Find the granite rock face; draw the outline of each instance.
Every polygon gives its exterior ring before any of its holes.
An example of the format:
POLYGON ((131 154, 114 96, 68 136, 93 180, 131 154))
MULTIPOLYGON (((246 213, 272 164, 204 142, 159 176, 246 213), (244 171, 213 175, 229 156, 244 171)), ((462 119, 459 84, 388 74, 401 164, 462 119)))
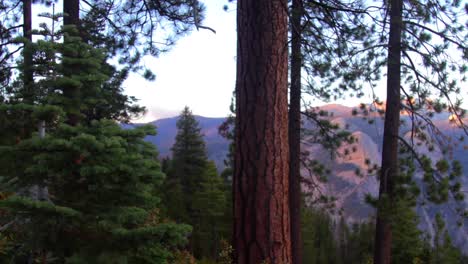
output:
MULTIPOLYGON (((382 146, 383 124, 382 118, 377 115, 371 116, 372 122, 351 114, 352 108, 339 105, 327 105, 320 108, 329 113, 328 117, 330 121, 351 132, 357 142, 350 145, 344 145, 339 148, 336 154, 332 155, 319 144, 303 144, 302 151, 306 151, 311 159, 315 159, 319 161, 331 170, 326 183, 317 181, 323 193, 336 197, 336 207, 342 214, 348 222, 362 221, 374 215, 374 209, 364 202, 365 194, 378 195, 378 180, 375 173, 369 173, 368 169, 375 164, 380 164, 382 146)), ((468 254, 468 220, 462 221, 462 226, 458 227, 457 223, 460 219, 455 212, 456 204, 452 201, 446 204, 438 205, 431 204, 419 205, 416 209, 420 219, 420 228, 433 236, 435 231, 434 220, 435 214, 440 213, 446 221, 446 225, 454 243, 468 254)), ((448 136, 446 140, 451 142, 449 150, 444 153, 436 144, 434 151, 429 151, 426 144, 417 145, 418 151, 427 155, 435 161, 443 157, 449 159, 454 158, 459 160, 464 166, 462 180, 464 190, 468 191, 468 142, 456 140, 463 135, 463 131, 454 128, 453 124, 449 123, 447 114, 441 114, 434 117, 433 122, 448 136)), ((214 160, 220 172, 224 167, 224 160, 228 152, 229 142, 218 134, 218 127, 224 122, 225 118, 209 118, 196 116, 204 135, 209 159, 214 160)), ((177 117, 157 120, 151 123, 157 127, 158 135, 146 138, 157 146, 161 157, 172 155, 170 149, 173 144, 176 133, 176 127, 177 117)), ((403 124, 400 130, 403 138, 409 139, 411 132, 409 116, 402 115, 403 124)), ((419 170, 416 174, 416 180, 422 186, 422 174, 419 170)), ((314 124, 303 120, 305 128, 314 129, 314 124)), ((302 169, 304 177, 314 177, 309 174, 307 169, 302 169)), ((468 209, 468 196, 464 202, 464 209, 468 209)), ((315 190, 310 190, 312 194, 315 190)))

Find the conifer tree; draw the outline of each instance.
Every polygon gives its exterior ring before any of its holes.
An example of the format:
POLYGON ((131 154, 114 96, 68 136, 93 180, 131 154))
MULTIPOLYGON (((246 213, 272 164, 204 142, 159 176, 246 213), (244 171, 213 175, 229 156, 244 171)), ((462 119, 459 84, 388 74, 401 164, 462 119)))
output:
POLYGON ((222 236, 225 235, 229 232, 231 227, 227 226, 223 223, 226 204, 226 200, 222 178, 218 174, 214 162, 208 162, 204 173, 199 181, 200 187, 198 191, 193 196, 193 206, 196 218, 193 233, 194 239, 198 240, 199 254, 204 257, 215 260, 216 259, 220 249, 220 241, 227 238, 222 236))
MULTIPOLYGON (((43 262, 53 259, 59 262, 80 263, 105 263, 122 261, 133 263, 167 263, 171 256, 171 251, 185 243, 190 227, 167 222, 159 213, 160 201, 157 190, 163 179, 157 159, 157 153, 152 145, 144 141, 144 137, 154 133, 153 127, 142 127, 132 130, 122 130, 116 122, 110 119, 126 112, 128 101, 101 115, 88 115, 97 111, 100 101, 93 96, 106 90, 109 77, 104 74, 106 65, 103 52, 84 43, 77 36, 68 36, 63 43, 51 41, 39 41, 36 46, 37 73, 43 76, 35 86, 43 96, 37 106, 23 106, 18 110, 18 104, 4 104, 0 108, 1 125, 8 130, 2 130, 2 144, 0 148, 1 176, 15 194, 2 201, 2 207, 12 213, 15 230, 19 233, 18 248, 11 252, 12 257, 20 261, 23 256, 29 259, 37 257, 43 262), (84 122, 70 126, 65 123, 67 97, 61 92, 68 85, 80 85, 79 101, 83 102, 78 113, 84 122), (36 124, 40 120, 46 121, 47 135, 43 138, 36 134, 17 142, 15 133, 18 129, 18 122, 27 109, 27 121, 36 124), (44 200, 37 201, 25 196, 26 192, 35 191, 28 188, 40 184, 46 184, 49 194, 44 200), (67 56, 72 50, 73 58, 67 56), (72 69, 74 74, 65 74, 72 69), (55 54, 62 54, 59 60, 55 54)), ((43 32, 52 32, 44 27, 43 32)))
POLYGON ((238 42, 237 57, 235 149, 233 186, 234 204, 234 233, 233 237, 234 259, 235 263, 291 263, 291 251, 289 211, 288 176, 289 168, 288 164, 289 156, 288 146, 287 115, 288 50, 287 45, 287 1, 279 0, 262 0, 256 1, 238 0, 237 5, 237 24, 238 42))
POLYGON ((14 63, 16 57, 23 47, 17 47, 19 43, 15 38, 19 36, 18 32, 21 27, 19 23, 21 20, 22 11, 22 6, 19 1, 2 1, 0 4, 0 103, 6 101, 11 92, 11 88, 12 74, 14 73, 15 63, 14 63))
POLYGON ((189 108, 185 107, 178 119, 176 127, 177 125, 178 132, 176 136, 174 145, 171 149, 173 154, 172 159, 173 164, 172 168, 174 177, 180 177, 185 191, 193 194, 197 186, 197 177, 200 177, 205 170, 207 159, 205 144, 198 121, 197 121, 189 108))
POLYGON ((422 257, 422 251, 423 247, 422 242, 422 232, 418 229, 419 219, 412 205, 406 201, 402 201, 400 200, 398 204, 397 212, 393 224, 392 255, 393 263, 413 263, 422 257))
POLYGON ((84 7, 81 23, 83 29, 82 36, 85 42, 91 43, 95 46, 108 48, 112 57, 129 70, 140 72, 146 79, 153 80, 155 76, 152 71, 140 63, 141 59, 146 55, 155 56, 168 51, 173 47, 178 39, 186 35, 194 29, 205 29, 215 31, 203 25, 205 7, 199 0, 170 1, 160 0, 155 1, 117 0, 88 0, 80 2, 84 7))
MULTIPOLYGON (((394 0, 384 3, 382 20, 373 18, 377 21, 385 21, 380 38, 375 47, 381 43, 388 42, 384 47, 388 50, 387 73, 387 90, 384 137, 382 155, 382 166, 380 172, 379 205, 376 226, 376 244, 374 258, 375 264, 391 263, 392 227, 388 212, 383 212, 397 207, 398 194, 396 193, 398 172, 398 141, 404 142, 407 146, 414 147, 414 137, 418 137, 423 140, 427 137, 427 127, 438 131, 430 119, 434 112, 439 112, 447 110, 455 116, 458 125, 466 131, 466 126, 461 119, 466 112, 460 107, 461 101, 457 97, 460 90, 459 84, 456 79, 449 77, 453 72, 461 76, 460 81, 464 81, 466 54, 465 40, 467 35, 463 25, 458 20, 458 14, 463 11, 459 1, 419 1, 407 2, 399 0, 394 0), (400 135, 400 112, 402 107, 410 113, 412 122, 411 143, 406 142, 400 135), (447 52, 450 46, 460 50, 462 59, 460 63, 451 59, 447 52), (435 100, 429 98, 434 92, 440 95, 435 100), (408 103, 402 103, 402 93, 408 103), (434 25, 444 25, 443 27, 434 29, 434 25), (437 37, 441 42, 432 39, 437 37)), ((434 168, 423 158, 418 160, 425 173, 425 181, 434 193, 448 193, 449 189, 448 179, 437 173, 438 168, 434 168), (434 184, 439 182, 447 184, 434 184)), ((455 200, 460 195, 455 191, 455 200)), ((443 200, 433 199, 436 203, 443 200)))
POLYGON ((291 61, 290 74, 291 82, 289 96, 288 126, 289 140, 289 153, 290 157, 289 164, 289 199, 291 230, 291 241, 292 263, 302 263, 302 241, 300 224, 301 216, 301 186, 300 163, 301 147, 300 149, 301 133, 301 97, 302 81, 301 76, 302 66, 301 33, 302 29, 301 20, 303 10, 303 6, 302 0, 292 0, 290 26, 291 34, 291 61))
POLYGON ((185 107, 181 113, 177 122, 177 128, 178 130, 172 150, 172 158, 171 165, 166 183, 171 189, 177 191, 174 193, 168 192, 168 201, 174 201, 179 200, 183 208, 174 208, 168 210, 173 210, 173 215, 170 211, 169 215, 175 220, 180 222, 189 223, 194 219, 194 211, 191 196, 199 190, 199 181, 205 171, 207 163, 207 157, 204 140, 198 123, 189 108, 185 107))
POLYGON ((33 74, 32 67, 33 61, 32 51, 30 47, 32 40, 32 4, 31 0, 23 0, 23 36, 25 39, 25 44, 23 50, 23 72, 24 98, 26 102, 31 103, 34 99, 33 93, 34 94, 32 85, 33 83, 33 74))
POLYGON ((440 214, 437 214, 435 218, 436 226, 436 233, 434 239, 434 248, 430 263, 438 264, 447 263, 460 263, 462 257, 459 250, 452 245, 451 239, 445 227, 445 223, 440 214))
POLYGON ((334 229, 332 221, 329 215, 325 212, 309 207, 304 207, 302 221, 302 228, 304 240, 303 263, 321 264, 326 263, 334 264, 339 263, 339 258, 337 245, 334 233, 334 229))
POLYGON ((190 241, 190 249, 195 257, 199 259, 204 258, 215 259, 220 248, 219 243, 222 238, 222 234, 226 234, 226 227, 222 221, 226 204, 225 189, 221 178, 217 173, 214 163, 208 162, 204 140, 198 121, 187 106, 181 113, 177 122, 177 128, 178 130, 172 150, 173 153, 165 184, 166 186, 166 200, 168 215, 176 221, 192 225, 193 231, 190 241))
POLYGON ((384 216, 383 209, 384 205, 389 208, 394 205, 396 199, 394 191, 395 186, 395 182, 394 178, 398 175, 398 139, 400 120, 400 99, 401 69, 400 65, 401 57, 401 38, 403 27, 402 18, 403 0, 394 0, 389 2, 390 24, 390 29, 388 47, 388 66, 387 89, 387 97, 385 121, 383 140, 382 158, 379 193, 379 198, 381 205, 377 208, 377 212, 374 262, 377 264, 391 264, 391 258, 392 230, 390 219, 384 216))

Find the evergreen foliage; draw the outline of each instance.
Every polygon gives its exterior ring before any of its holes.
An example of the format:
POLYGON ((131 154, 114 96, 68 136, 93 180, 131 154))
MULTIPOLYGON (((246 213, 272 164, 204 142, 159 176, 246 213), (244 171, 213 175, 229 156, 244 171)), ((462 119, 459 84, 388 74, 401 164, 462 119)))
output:
POLYGON ((318 264, 321 263, 338 263, 337 247, 336 249, 337 244, 334 238, 332 223, 330 218, 326 213, 306 207, 303 211, 302 218, 303 249, 303 259, 304 263, 318 264))
MULTIPOLYGON (((313 263, 326 264, 330 263, 353 264, 372 263, 373 259, 375 224, 374 220, 349 225, 342 217, 338 221, 318 208, 304 206, 302 217, 302 234, 304 239, 303 254, 304 263, 313 263)), ((461 264, 466 258, 459 250, 453 246, 440 216, 436 216, 436 237, 433 246, 418 228, 418 218, 410 203, 401 202, 398 206, 397 216, 393 218, 393 238, 392 242, 393 263, 423 263, 427 264, 438 263, 448 263, 461 264)))
MULTIPOLYGON (((173 46, 175 40, 195 27, 202 28, 204 6, 197 1, 82 1, 82 18, 79 25, 57 29, 43 24, 34 33, 41 38, 33 44, 19 32, 22 0, 0 2, 0 262, 85 263, 196 263, 194 255, 204 263, 229 260, 232 251, 222 239, 230 240, 232 220, 232 155, 235 145, 231 145, 226 170, 219 176, 213 163, 209 162, 199 125, 188 107, 184 109, 177 124, 178 131, 171 160, 165 159, 159 164, 157 150, 143 139, 155 133, 154 127, 142 126, 132 130, 122 130, 117 122, 127 122, 144 111, 132 97, 123 94, 122 84, 131 70, 144 70, 139 63, 143 55, 157 55, 173 46), (25 83, 26 68, 34 71, 33 87, 25 83), (20 51, 33 55, 32 65, 18 57, 20 51), (71 127, 67 122, 71 115, 79 117, 79 122, 71 127), (112 58, 119 58, 120 68, 109 64, 112 58), (36 132, 44 123, 46 134, 36 132), (188 243, 188 250, 181 249, 188 243), (79 92, 67 94, 71 90, 79 92)), ((337 98, 348 92, 357 97, 362 96, 360 80, 378 82, 388 40, 387 6, 365 8, 363 1, 304 1, 302 23, 304 27, 304 65, 311 94, 326 99, 337 98)), ((465 78, 466 66, 446 57, 445 50, 457 46, 466 62, 466 31, 453 11, 462 8, 460 1, 428 1, 404 1, 403 63, 404 93, 403 107, 412 117, 412 137, 427 144, 430 152, 437 142, 431 139, 430 131, 438 132, 428 118, 446 109, 454 113, 454 123, 467 130, 462 121, 466 111, 461 108, 461 100, 448 97, 461 92, 460 83, 450 79, 456 73, 465 78), (437 23, 444 26, 441 30, 431 27, 437 23), (429 99, 434 94, 440 99, 429 99)), ((395 178, 395 199, 387 212, 393 232, 392 255, 393 263, 466 263, 466 258, 453 246, 441 216, 437 216, 434 246, 422 237, 414 207, 421 192, 433 202, 442 203, 453 197, 457 202, 464 199, 460 184, 461 164, 445 160, 434 161, 413 151, 415 145, 400 138, 406 145, 400 146, 399 171, 395 178), (419 163, 428 188, 420 190, 414 181, 415 162, 419 163)), ((373 248, 373 222, 348 225, 343 218, 337 223, 324 212, 306 207, 302 218, 305 263, 371 263, 373 248)), ((351 135, 323 118, 328 113, 313 109, 302 113, 315 122, 317 131, 303 131, 310 140, 334 151, 342 141, 353 142, 351 135)), ((330 172, 314 160, 307 163, 312 173, 322 176, 330 172)), ((234 138, 233 131, 228 128, 223 131, 230 140, 234 138)), ((144 78, 155 79, 151 71, 142 71, 144 78)), ((57 22, 62 14, 44 15, 57 22)), ((31 1, 49 6, 52 1, 31 1)))
POLYGON ((430 256, 430 263, 438 264, 447 263, 462 263, 462 256, 459 250, 452 245, 451 239, 448 233, 445 228, 445 224, 440 214, 437 214, 435 219, 436 227, 436 233, 434 239, 434 248, 433 252, 430 256))
POLYGON ((168 203, 172 205, 167 209, 170 217, 179 222, 190 223, 195 216, 191 196, 199 190, 199 180, 205 171, 207 162, 207 157, 204 140, 200 132, 200 128, 198 123, 188 107, 185 107, 181 114, 177 123, 178 132, 172 150, 173 154, 166 184, 168 191, 166 197, 168 203))
MULTIPOLYGON (((22 155, 32 155, 33 161, 19 178, 17 188, 23 188, 37 184, 38 179, 47 182, 50 201, 34 201, 29 198, 9 198, 1 204, 23 219, 35 219, 22 224, 20 228, 31 234, 25 237, 25 242, 32 242, 36 244, 25 248, 49 252, 59 259, 73 259, 75 264, 79 258, 84 263, 101 258, 107 259, 106 255, 128 259, 130 263, 159 263, 170 256, 168 249, 182 245, 190 228, 172 223, 162 223, 158 212, 159 200, 154 193, 155 186, 161 183, 163 176, 160 172, 154 147, 143 141, 144 136, 154 133, 151 127, 144 127, 129 131, 125 131, 112 121, 94 121, 90 127, 72 127, 63 125, 43 139, 34 137, 19 144, 16 150, 6 153, 21 159, 22 155)), ((15 171, 21 172, 21 168, 11 168, 15 171)))
POLYGON ((185 107, 181 113, 177 122, 178 131, 172 150, 172 159, 167 167, 167 178, 165 182, 165 202, 168 216, 181 223, 188 223, 194 228, 190 240, 190 249, 193 255, 199 259, 203 258, 215 260, 221 248, 220 244, 222 239, 227 237, 230 232, 229 220, 226 221, 225 215, 227 203, 227 191, 222 179, 218 174, 214 163, 208 161, 206 152, 205 143, 198 123, 189 108, 185 107))
POLYGON ((422 233, 418 228, 419 219, 414 210, 413 206, 404 201, 400 200, 397 206, 396 213, 393 218, 393 222, 392 256, 392 261, 395 263, 415 263, 423 254, 422 250, 423 248, 422 233))
POLYGON ((211 29, 202 25, 205 9, 204 5, 197 0, 167 1, 104 0, 80 1, 85 6, 81 21, 81 27, 84 33, 82 37, 86 41, 97 47, 105 47, 109 49, 110 55, 129 70, 139 71, 145 79, 154 80, 155 76, 153 72, 139 63, 145 55, 156 56, 171 49, 178 39, 188 34, 194 28, 211 29))
POLYGON ((199 251, 201 256, 205 256, 215 260, 221 248, 220 243, 222 238, 227 238, 224 236, 230 232, 230 226, 226 226, 224 222, 223 223, 226 204, 226 200, 224 188, 222 180, 218 175, 215 164, 212 162, 208 162, 206 169, 199 182, 200 188, 193 196, 193 207, 195 211, 197 225, 194 226, 193 236, 194 240, 200 241, 198 247, 200 248, 194 251, 199 251))
MULTIPOLYGON (((79 37, 68 36, 63 42, 54 42, 54 32, 44 27, 42 31, 48 40, 39 40, 35 46, 36 76, 41 76, 35 86, 35 105, 21 104, 21 84, 9 103, 0 105, 1 122, 0 173, 3 189, 16 193, 1 201, 1 208, 8 212, 8 218, 13 224, 7 228, 15 234, 15 238, 5 254, 19 262, 36 258, 50 262, 66 263, 169 263, 172 251, 186 243, 190 227, 167 221, 160 213, 161 202, 157 191, 164 178, 157 157, 158 153, 152 145, 144 141, 145 136, 156 134, 152 126, 144 126, 131 130, 124 130, 113 120, 128 120, 133 112, 140 112, 141 108, 132 104, 132 100, 122 94, 121 84, 126 74, 118 75, 105 61, 104 50, 96 49, 81 41, 79 37), (69 112, 80 115, 81 125, 71 126, 64 123, 69 112), (45 121, 47 134, 43 136, 37 133, 25 134, 23 130, 33 131, 40 121, 45 121), (80 87, 80 93, 71 98, 65 97, 63 91, 71 86, 80 87), (105 73, 110 73, 116 76, 113 80, 105 73), (102 109, 103 102, 110 108, 102 109), (69 102, 76 99, 80 104, 69 102), (69 107, 79 105, 79 109, 69 107)), ((64 34, 75 29, 65 28, 64 34)))
POLYGON ((183 189, 185 193, 195 193, 199 186, 198 179, 203 173, 206 167, 207 157, 205 145, 199 124, 188 107, 185 107, 181 114, 177 123, 178 132, 175 139, 175 142, 171 150, 173 154, 172 159, 172 164, 173 162, 171 177, 180 179, 183 189))

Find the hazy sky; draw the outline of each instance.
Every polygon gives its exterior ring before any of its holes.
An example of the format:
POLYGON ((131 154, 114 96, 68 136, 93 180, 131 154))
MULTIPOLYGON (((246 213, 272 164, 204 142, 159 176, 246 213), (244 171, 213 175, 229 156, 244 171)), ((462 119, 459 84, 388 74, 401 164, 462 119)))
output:
MULTIPOLYGON (((147 107, 148 112, 145 117, 134 122, 146 122, 161 118, 174 116, 178 114, 187 104, 195 114, 210 117, 222 117, 228 115, 233 90, 235 85, 236 65, 236 16, 234 4, 229 4, 227 0, 204 0, 207 9, 206 18, 203 24, 216 30, 216 34, 206 30, 194 31, 189 35, 179 40, 173 49, 157 58, 146 57, 145 64, 156 73, 156 80, 152 82, 145 81, 135 73, 124 84, 127 94, 135 96, 140 99, 140 104, 147 107), (223 6, 227 3, 230 11, 224 11, 223 6)), ((349 99, 335 102, 350 106, 359 104, 357 100, 349 99)), ((369 95, 366 101, 371 101, 369 95)), ((315 102, 320 105, 324 102, 315 102)))
MULTIPOLYGON (((146 122, 165 117, 174 116, 178 114, 185 105, 189 106, 195 114, 211 117, 228 116, 232 93, 235 85, 236 23, 235 4, 229 4, 230 11, 223 11, 223 5, 228 4, 228 0, 201 0, 207 7, 206 18, 203 24, 216 30, 216 35, 207 30, 193 31, 190 35, 180 39, 171 51, 162 55, 158 58, 147 58, 146 63, 156 74, 156 80, 152 82, 147 82, 137 75, 132 75, 125 83, 126 91, 129 95, 133 95, 140 99, 140 103, 148 108, 148 114, 142 119, 135 122, 146 122)), ((364 90, 366 96, 360 100, 350 98, 333 102, 351 106, 357 105, 361 101, 371 102, 371 90, 364 90)), ((375 92, 383 100, 385 96, 385 77, 375 92)), ((468 97, 468 89, 462 89, 463 97, 468 97)), ((317 101, 313 105, 319 105, 324 103, 317 101)), ((464 108, 468 107, 468 102, 464 102, 464 108)))
POLYGON ((229 2, 225 0, 204 0, 206 7, 206 18, 203 24, 216 30, 216 34, 208 30, 194 31, 189 35, 180 39, 172 50, 156 58, 145 58, 145 65, 150 67, 156 75, 156 80, 152 82, 147 82, 137 75, 132 75, 124 84, 126 93, 135 96, 140 99, 140 104, 148 108, 147 117, 137 122, 150 121, 164 117, 177 115, 187 104, 195 114, 212 117, 220 117, 229 115, 229 107, 235 83, 236 28, 236 16, 235 11, 224 11, 223 6, 229 2))
MULTIPOLYGON (((145 81, 140 75, 133 74, 124 82, 125 92, 140 99, 139 104, 147 107, 148 111, 147 116, 135 122, 146 122, 166 117, 178 115, 184 106, 189 106, 195 114, 210 117, 222 117, 228 115, 233 90, 235 85, 236 65, 236 21, 235 4, 229 4, 228 0, 200 0, 206 5, 206 18, 202 24, 216 30, 216 34, 208 30, 200 29, 200 31, 195 30, 188 35, 178 40, 175 47, 170 51, 157 58, 145 57, 144 62, 156 75, 156 80, 151 82, 145 81), (229 12, 222 9, 227 3, 229 7, 229 12)), ((349 98, 335 102, 349 106, 357 105, 360 101, 356 99, 349 98)), ((385 92, 385 82, 382 82, 375 92, 383 100, 385 92)), ((365 90, 366 96, 360 100, 371 102, 371 90, 365 90)), ((463 97, 468 98, 468 89, 462 89, 463 97)), ((34 9, 35 13, 52 11, 45 9, 34 9)), ((468 99, 464 102, 464 107, 468 109, 468 99)), ((314 105, 319 105, 324 103, 315 100, 314 105)), ((61 0, 56 6, 61 7, 61 0)))

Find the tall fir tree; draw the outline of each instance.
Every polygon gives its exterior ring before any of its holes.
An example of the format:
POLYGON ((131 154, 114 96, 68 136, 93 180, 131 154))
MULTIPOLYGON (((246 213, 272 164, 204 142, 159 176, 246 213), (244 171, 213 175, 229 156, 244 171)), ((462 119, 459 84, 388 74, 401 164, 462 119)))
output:
POLYGON ((201 256, 214 260, 216 260, 221 248, 221 241, 227 239, 227 237, 222 237, 230 232, 231 226, 228 226, 223 222, 226 209, 226 198, 224 186, 222 179, 218 174, 214 162, 208 162, 206 169, 199 181, 200 187, 198 191, 193 196, 193 208, 195 211, 196 218, 193 233, 194 239, 198 240, 198 248, 197 250, 201 256))
POLYGON ((169 216, 179 222, 189 224, 194 228, 190 240, 190 250, 196 258, 216 259, 219 250, 221 241, 227 232, 226 226, 223 222, 223 215, 226 209, 226 202, 225 187, 221 178, 218 174, 214 163, 208 161, 206 151, 205 144, 199 123, 189 108, 185 107, 181 113, 177 122, 178 131, 172 149, 173 155, 168 169, 167 178, 165 183, 167 210, 169 216))
POLYGON ((181 113, 177 122, 177 133, 174 144, 172 148, 172 159, 166 183, 171 189, 177 192, 173 194, 168 192, 168 201, 180 201, 181 208, 175 208, 169 209, 169 215, 179 222, 190 223, 194 216, 194 212, 191 197, 195 192, 199 190, 199 180, 205 171, 207 163, 207 157, 205 145, 199 124, 188 107, 185 107, 181 113))
POLYGON ((398 203, 396 211, 396 215, 392 223, 393 227, 392 252, 392 259, 393 263, 417 263, 417 261, 421 259, 423 247, 422 240, 422 232, 418 229, 419 219, 415 212, 412 204, 407 201, 401 200, 398 203))
POLYGON ((331 264, 337 264, 339 260, 337 245, 335 237, 333 223, 329 215, 325 212, 306 206, 303 208, 302 227, 302 234, 304 238, 303 248, 304 246, 303 257, 303 263, 320 264, 330 263, 331 264))
MULTIPOLYGON (((2 186, 15 194, 2 201, 2 208, 10 212, 12 216, 9 228, 18 234, 15 247, 10 251, 10 258, 27 261, 82 263, 116 263, 120 262, 141 263, 169 263, 172 251, 185 243, 190 227, 169 222, 162 218, 159 211, 160 199, 157 190, 163 179, 154 146, 144 141, 146 135, 154 134, 154 128, 147 126, 128 131, 122 129, 112 118, 124 113, 131 103, 120 104, 114 110, 98 116, 86 114, 98 108, 100 101, 92 97, 107 89, 106 82, 110 79, 103 73, 106 66, 104 52, 82 42, 79 37, 69 35, 64 42, 56 42, 48 35, 49 41, 41 40, 35 46, 36 75, 42 77, 37 80, 35 87, 42 96, 36 105, 14 104, 3 104, 0 108, 2 123, 0 155, 2 186), (66 123, 68 97, 61 91, 69 85, 82 87, 77 99, 83 103, 78 110, 81 119, 87 122, 76 123, 71 126, 66 123), (40 121, 45 121, 47 134, 35 133, 30 137, 18 140, 17 135, 19 128, 18 122, 26 121, 34 126, 40 121), (47 187, 48 195, 36 195, 38 185, 47 187), (40 200, 31 199, 38 196, 40 200)), ((52 31, 45 27, 41 30, 45 34, 52 31)), ((65 35, 73 28, 64 28, 65 35)))
POLYGON ((446 229, 444 221, 439 213, 435 218, 436 230, 434 240, 434 248, 431 258, 430 263, 438 264, 447 263, 461 263, 462 257, 459 250, 452 245, 451 239, 446 229))

